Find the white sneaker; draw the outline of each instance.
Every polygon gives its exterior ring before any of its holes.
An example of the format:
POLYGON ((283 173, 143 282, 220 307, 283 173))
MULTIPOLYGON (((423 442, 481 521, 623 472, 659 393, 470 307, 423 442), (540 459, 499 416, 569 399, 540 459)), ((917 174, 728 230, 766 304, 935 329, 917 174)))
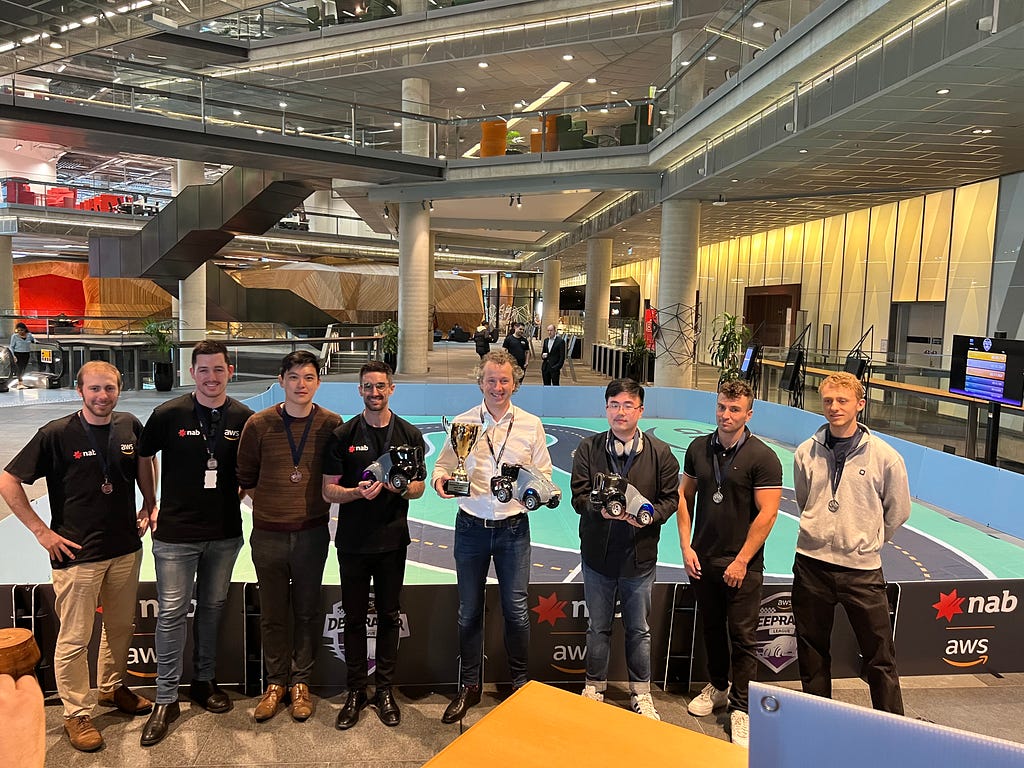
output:
POLYGON ((631 695, 631 707, 633 711, 645 717, 656 720, 661 720, 660 716, 655 707, 651 693, 640 693, 631 695))
POLYGON ((733 710, 730 715, 731 723, 731 742, 744 748, 748 748, 749 738, 749 717, 747 713, 737 710, 733 710))
POLYGON ((604 702, 604 696, 603 692, 597 690, 595 686, 588 684, 586 684, 581 694, 583 698, 584 698, 600 702, 604 702))
POLYGON ((728 704, 728 697, 729 689, 721 691, 715 688, 714 684, 708 683, 703 689, 700 694, 691 700, 686 708, 691 715, 698 716, 705 716, 710 714, 716 709, 724 707, 728 704))

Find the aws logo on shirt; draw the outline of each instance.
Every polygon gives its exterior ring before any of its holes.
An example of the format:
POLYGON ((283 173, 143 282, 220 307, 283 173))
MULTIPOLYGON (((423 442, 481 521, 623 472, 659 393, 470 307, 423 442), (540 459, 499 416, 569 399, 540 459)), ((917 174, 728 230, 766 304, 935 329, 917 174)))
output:
POLYGON ((371 449, 366 445, 360 445, 358 446, 354 445, 350 445, 348 449, 348 453, 363 452, 367 452, 371 449))
POLYGON ((135 452, 135 448, 134 443, 121 443, 120 448, 122 454, 128 456, 132 456, 135 452))
POLYGON ((179 437, 194 436, 201 436, 201 431, 197 429, 189 430, 183 429, 179 429, 178 434, 179 437))
POLYGON ((223 432, 224 438, 231 441, 237 441, 240 437, 241 431, 232 429, 225 429, 223 432))
POLYGON ((77 450, 73 452, 73 458, 77 460, 82 458, 89 457, 95 457, 97 454, 95 450, 83 451, 77 450))

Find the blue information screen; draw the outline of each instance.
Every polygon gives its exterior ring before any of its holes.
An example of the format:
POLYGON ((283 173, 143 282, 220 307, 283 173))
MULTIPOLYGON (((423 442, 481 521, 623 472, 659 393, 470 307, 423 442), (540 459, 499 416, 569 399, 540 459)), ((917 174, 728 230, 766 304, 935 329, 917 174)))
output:
POLYGON ((1001 339, 977 336, 954 336, 950 375, 950 392, 1020 407, 1024 398, 1024 342, 1019 340, 1001 339))

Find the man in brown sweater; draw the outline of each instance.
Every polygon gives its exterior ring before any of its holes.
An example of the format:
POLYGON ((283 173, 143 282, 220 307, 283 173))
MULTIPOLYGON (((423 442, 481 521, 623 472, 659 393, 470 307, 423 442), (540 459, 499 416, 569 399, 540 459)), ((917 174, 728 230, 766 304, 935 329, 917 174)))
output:
POLYGON ((292 717, 303 722, 314 713, 309 684, 323 618, 320 599, 322 577, 329 546, 329 505, 321 496, 323 458, 328 439, 342 421, 338 415, 311 402, 320 384, 317 358, 308 351, 291 352, 282 361, 279 382, 285 393, 284 402, 256 413, 246 424, 239 443, 237 470, 239 484, 253 499, 253 529, 249 544, 260 588, 261 632, 267 687, 253 714, 258 723, 269 719, 276 714, 286 694, 290 696, 292 717))

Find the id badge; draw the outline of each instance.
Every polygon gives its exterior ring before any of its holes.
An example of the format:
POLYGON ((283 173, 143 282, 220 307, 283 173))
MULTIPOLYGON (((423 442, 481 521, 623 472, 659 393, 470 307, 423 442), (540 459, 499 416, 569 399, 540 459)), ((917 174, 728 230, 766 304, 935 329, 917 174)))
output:
POLYGON ((215 489, 217 486, 217 470, 206 470, 204 473, 204 489, 215 489))

